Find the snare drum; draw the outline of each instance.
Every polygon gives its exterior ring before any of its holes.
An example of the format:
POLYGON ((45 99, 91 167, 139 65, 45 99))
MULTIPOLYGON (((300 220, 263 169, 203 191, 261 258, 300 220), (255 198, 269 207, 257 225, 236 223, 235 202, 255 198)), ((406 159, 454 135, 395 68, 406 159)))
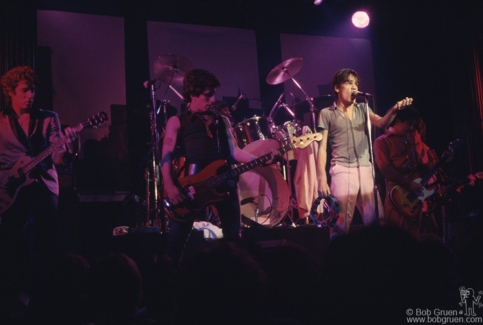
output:
POLYGON ((272 120, 268 118, 264 117, 258 117, 256 116, 245 120, 239 123, 235 127, 235 132, 237 140, 238 146, 241 148, 243 148, 250 143, 260 140, 263 140, 272 138, 273 131, 274 127, 272 120))

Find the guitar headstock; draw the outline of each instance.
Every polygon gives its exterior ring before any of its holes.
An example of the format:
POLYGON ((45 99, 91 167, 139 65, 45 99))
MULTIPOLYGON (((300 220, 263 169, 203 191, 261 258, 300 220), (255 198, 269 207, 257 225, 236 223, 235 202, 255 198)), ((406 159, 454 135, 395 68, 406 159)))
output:
POLYGON ((91 126, 89 127, 97 128, 103 125, 105 121, 109 120, 108 119, 108 114, 102 111, 96 114, 91 117, 84 123, 82 123, 86 125, 84 126, 91 126))
POLYGON ((310 133, 305 135, 293 138, 291 141, 291 144, 293 148, 303 149, 307 147, 308 145, 314 141, 321 141, 322 139, 322 134, 320 133, 310 133))

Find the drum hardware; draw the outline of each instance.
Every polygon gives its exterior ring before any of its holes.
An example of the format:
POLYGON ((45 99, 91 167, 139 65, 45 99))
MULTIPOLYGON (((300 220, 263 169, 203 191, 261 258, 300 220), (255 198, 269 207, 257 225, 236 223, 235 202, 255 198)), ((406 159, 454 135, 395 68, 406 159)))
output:
POLYGON ((150 143, 151 147, 147 165, 145 169, 146 195, 146 219, 144 223, 145 227, 149 228, 153 227, 165 232, 167 227, 167 219, 165 214, 161 215, 164 211, 161 200, 162 193, 158 192, 163 188, 159 163, 160 159, 159 155, 161 151, 160 144, 160 137, 163 138, 167 121, 167 107, 169 102, 166 98, 168 89, 172 89, 178 96, 183 97, 171 86, 174 84, 181 85, 185 74, 193 68, 191 62, 182 56, 170 54, 169 55, 159 56, 154 63, 154 68, 155 80, 146 82, 144 86, 150 86, 151 93, 152 109, 150 113, 150 117, 151 139, 150 143), (156 107, 156 92, 155 81, 158 80, 168 85, 161 101, 160 107, 156 107), (162 109, 164 116, 161 137, 158 131, 157 120, 157 116, 162 109))
POLYGON ((299 83, 292 77, 299 72, 302 67, 303 63, 303 58, 291 58, 281 63, 272 69, 266 78, 266 83, 274 85, 284 82, 289 79, 291 79, 297 87, 301 90, 310 106, 312 125, 313 131, 317 130, 316 129, 316 121, 315 114, 316 110, 311 98, 307 94, 303 89, 299 83))
POLYGON ((272 108, 269 114, 269 118, 272 119, 273 119, 276 114, 281 106, 284 106, 288 111, 290 115, 294 118, 295 118, 295 116, 293 112, 286 104, 287 103, 282 103, 282 97, 284 97, 286 93, 289 93, 294 101, 294 97, 293 93, 289 92, 283 92, 279 97, 277 101, 272 108))
MULTIPOLYGON (((258 167, 250 171, 243 173, 239 178, 240 199, 241 211, 245 225, 269 227, 269 228, 277 226, 282 220, 287 212, 289 205, 289 190, 285 181, 280 171, 272 166, 258 167)), ((258 153, 268 149, 265 147, 254 147, 253 143, 242 149, 258 156, 263 155, 258 153)), ((272 141, 279 147, 277 140, 255 141, 255 143, 260 143, 273 144, 265 141, 272 141)))
POLYGON ((238 146, 242 149, 246 146, 259 140, 266 140, 272 138, 273 130, 273 122, 270 118, 254 116, 239 123, 235 126, 235 132, 238 146))

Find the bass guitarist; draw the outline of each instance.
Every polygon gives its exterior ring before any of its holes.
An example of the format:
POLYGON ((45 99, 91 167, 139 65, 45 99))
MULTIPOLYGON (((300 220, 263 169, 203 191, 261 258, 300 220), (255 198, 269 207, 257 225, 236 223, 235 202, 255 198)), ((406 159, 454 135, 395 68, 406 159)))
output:
MULTIPOLYGON (((196 175, 212 162, 223 160, 228 161, 227 168, 234 162, 247 163, 258 158, 253 155, 240 149, 236 144, 232 135, 230 121, 225 117, 216 115, 210 110, 215 100, 215 92, 221 84, 217 77, 209 71, 202 69, 193 69, 186 74, 183 83, 184 88, 183 93, 184 101, 187 105, 187 110, 180 116, 173 116, 167 121, 165 137, 163 141, 161 167, 165 191, 165 197, 172 206, 188 201, 194 193, 187 193, 181 190, 172 176, 171 165, 174 150, 177 145, 181 148, 181 153, 185 158, 184 176, 196 175)), ((226 197, 214 204, 218 212, 224 237, 236 238, 240 236, 241 226, 241 215, 236 178, 226 181, 225 187, 217 191, 229 193, 226 197)), ((183 221, 170 219, 169 230, 167 238, 167 255, 174 265, 178 264, 181 257, 183 248, 192 228, 194 217, 183 221)))
POLYGON ((0 233, 0 249, 2 264, 7 268, 11 267, 14 275, 22 275, 23 263, 30 257, 38 258, 53 254, 59 251, 60 247, 57 241, 57 213, 59 189, 58 177, 54 165, 61 165, 70 164, 76 156, 80 149, 80 139, 77 131, 68 126, 62 134, 59 118, 56 112, 37 108, 34 104, 34 100, 37 83, 36 73, 29 66, 18 66, 8 71, 0 80, 6 104, 5 108, 0 111, 0 191, 7 191, 14 187, 19 189, 8 209, 0 211, 1 220, 0 233), (43 160, 26 175, 11 176, 21 169, 18 164, 29 157, 34 157, 59 140, 65 141, 66 145, 62 145, 43 160))

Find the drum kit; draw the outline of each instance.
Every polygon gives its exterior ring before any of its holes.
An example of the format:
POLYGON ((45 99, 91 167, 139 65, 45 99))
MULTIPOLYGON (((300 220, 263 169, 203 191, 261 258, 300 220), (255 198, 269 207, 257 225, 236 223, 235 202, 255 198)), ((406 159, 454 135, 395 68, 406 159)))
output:
MULTIPOLYGON (((265 227, 274 227, 278 225, 287 217, 294 226, 293 211, 295 199, 291 189, 290 162, 295 159, 294 153, 290 150, 283 158, 281 163, 266 167, 258 167, 240 175, 239 181, 241 209, 245 226, 258 225, 265 227)), ((302 125, 296 118, 292 109, 297 109, 297 104, 290 107, 281 102, 282 95, 272 109, 268 117, 262 116, 256 116, 243 120, 234 126, 234 133, 238 146, 243 150, 249 152, 258 157, 289 143, 292 138, 302 135, 302 125), (273 118, 279 107, 283 107, 294 119, 285 122, 281 125, 275 125, 273 118)), ((166 106, 169 101, 165 100, 167 92, 170 88, 178 97, 183 98, 172 85, 182 86, 184 75, 193 68, 190 61, 179 55, 165 55, 158 57, 154 64, 154 71, 156 79, 147 83, 151 86, 153 106, 153 117, 163 109, 165 126, 167 118, 166 106), (160 107, 156 108, 155 89, 155 83, 158 79, 167 85, 160 107)), ((266 78, 267 84, 276 85, 291 79, 307 98, 303 102, 310 107, 312 127, 315 131, 315 108, 312 97, 310 99, 298 82, 292 77, 302 69, 303 62, 302 58, 291 58, 281 63, 272 69, 266 78)), ((150 167, 151 173, 147 172, 146 179, 154 184, 158 184, 159 178, 158 164, 159 160, 156 153, 159 153, 159 137, 157 133, 156 118, 151 119, 153 154, 150 167)), ((148 212, 147 219, 152 219, 153 210, 156 215, 160 210, 157 200, 159 196, 156 192, 158 187, 147 184, 146 192, 148 212), (148 198, 152 198, 155 202, 150 203, 148 198), (154 191, 154 195, 150 191, 154 191)))
MULTIPOLYGON (((293 215, 295 196, 292 192, 290 161, 296 159, 292 150, 285 154, 280 168, 275 165, 268 167, 259 167, 250 172, 241 175, 239 181, 242 214, 248 222, 244 222, 249 226, 255 224, 271 228, 280 224, 287 216, 293 226, 295 225, 293 215)), ((295 137, 303 135, 301 122, 297 120, 294 111, 287 105, 281 102, 282 94, 273 107, 268 117, 255 116, 238 123, 235 127, 235 133, 239 147, 257 156, 265 154, 272 149, 276 149, 287 144, 295 137), (282 107, 294 118, 278 126, 274 123, 274 117, 278 108, 282 107)), ((311 115, 311 126, 315 131, 315 105, 293 76, 301 70, 303 63, 302 58, 291 58, 281 63, 272 69, 266 78, 267 83, 273 85, 279 84, 291 79, 306 97, 305 103, 309 104, 311 115)))

